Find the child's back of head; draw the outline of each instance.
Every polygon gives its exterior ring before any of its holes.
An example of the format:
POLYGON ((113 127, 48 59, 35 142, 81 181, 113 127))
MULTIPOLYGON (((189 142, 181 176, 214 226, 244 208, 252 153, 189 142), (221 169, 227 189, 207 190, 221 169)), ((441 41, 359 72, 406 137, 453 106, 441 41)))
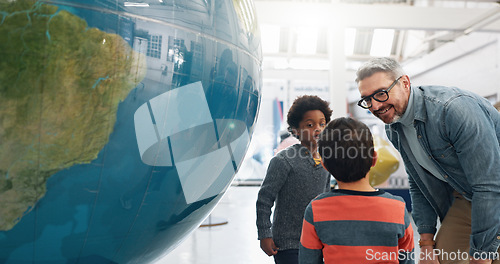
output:
POLYGON ((320 136, 318 144, 319 148, 319 153, 322 157, 324 166, 338 181, 348 183, 358 181, 366 176, 373 164, 374 156, 374 147, 372 135, 368 127, 363 123, 354 119, 342 117, 332 120, 327 126, 320 136))

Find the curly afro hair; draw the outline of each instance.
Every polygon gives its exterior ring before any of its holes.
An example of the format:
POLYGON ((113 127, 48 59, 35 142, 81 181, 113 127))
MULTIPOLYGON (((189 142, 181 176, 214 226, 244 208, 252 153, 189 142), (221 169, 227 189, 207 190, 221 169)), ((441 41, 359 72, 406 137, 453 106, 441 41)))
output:
POLYGON ((327 123, 330 121, 332 112, 327 101, 323 100, 317 96, 311 95, 302 95, 304 96, 297 97, 288 111, 287 120, 288 125, 289 125, 288 129, 290 132, 292 128, 298 128, 299 124, 302 120, 304 115, 307 111, 316 110, 320 110, 324 115, 327 123))

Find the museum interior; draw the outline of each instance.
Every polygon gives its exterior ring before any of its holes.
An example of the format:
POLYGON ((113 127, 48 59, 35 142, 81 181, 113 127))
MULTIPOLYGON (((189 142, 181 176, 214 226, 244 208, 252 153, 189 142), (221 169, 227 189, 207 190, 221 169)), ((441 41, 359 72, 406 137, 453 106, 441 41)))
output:
MULTIPOLYGON (((436 84, 457 87, 473 91, 485 97, 493 104, 500 102, 500 5, 498 1, 480 0, 455 1, 451 0, 281 0, 254 0, 256 14, 261 33, 263 61, 262 66, 262 96, 256 128, 248 151, 241 167, 226 194, 204 223, 213 223, 213 226, 202 226, 158 263, 194 263, 198 264, 221 263, 275 263, 260 249, 255 222, 255 204, 259 187, 266 172, 267 166, 279 142, 279 131, 286 130, 286 113, 295 97, 305 94, 315 94, 331 102, 334 117, 351 116, 369 124, 374 135, 385 137, 384 124, 365 109, 359 108, 356 104, 360 97, 355 80, 355 72, 361 64, 373 57, 392 57, 400 62, 414 85, 436 84)), ((381 188, 408 190, 408 179, 401 161, 399 168, 381 184, 381 188)), ((415 233, 415 242, 420 238, 415 233)))
POLYGON ((432 85, 455 87, 478 94, 485 109, 500 108, 500 2, 495 0, 131 0, 0 0, 0 263, 17 264, 117 264, 133 263, 178 264, 271 264, 275 261, 262 251, 257 237, 256 206, 257 196, 271 160, 284 145, 288 110, 298 96, 314 95, 328 102, 333 118, 350 117, 365 122, 373 136, 379 159, 370 172, 370 186, 402 197, 414 229, 408 176, 400 154, 390 143, 385 131, 385 124, 368 110, 358 106, 361 97, 356 80, 356 70, 371 58, 390 57, 401 64, 413 87, 432 85))

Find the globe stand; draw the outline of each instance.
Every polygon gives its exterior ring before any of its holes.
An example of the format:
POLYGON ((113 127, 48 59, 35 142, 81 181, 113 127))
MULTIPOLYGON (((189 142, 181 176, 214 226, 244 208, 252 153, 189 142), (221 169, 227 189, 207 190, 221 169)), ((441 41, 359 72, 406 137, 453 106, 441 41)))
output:
POLYGON ((218 217, 214 217, 210 214, 202 223, 200 226, 201 227, 210 227, 224 225, 228 223, 228 222, 226 219, 218 217))

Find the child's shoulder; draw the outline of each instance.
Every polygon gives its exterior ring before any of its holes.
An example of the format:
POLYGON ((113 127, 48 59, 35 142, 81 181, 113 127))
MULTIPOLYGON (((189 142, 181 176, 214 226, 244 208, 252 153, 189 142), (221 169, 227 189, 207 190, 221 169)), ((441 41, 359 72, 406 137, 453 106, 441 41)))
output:
POLYGON ((342 193, 337 192, 337 190, 336 189, 332 189, 332 190, 322 193, 316 196, 312 201, 319 200, 326 198, 338 196, 343 195, 342 193))
POLYGON ((274 158, 284 158, 289 159, 293 158, 297 156, 301 150, 302 147, 303 146, 299 143, 288 146, 287 148, 281 150, 277 153, 276 154, 274 158))
POLYGON ((398 201, 405 202, 403 198, 399 196, 395 195, 392 194, 383 190, 378 190, 371 192, 365 192, 353 191, 345 189, 332 189, 331 191, 321 194, 316 198, 321 198, 339 196, 358 196, 375 197, 379 197, 397 200, 398 201))
POLYGON ((397 200, 404 203, 405 201, 401 196, 395 195, 385 191, 383 191, 383 194, 382 192, 381 197, 389 198, 392 199, 397 200))
POLYGON ((405 208, 406 203, 402 197, 389 193, 383 190, 379 190, 372 192, 364 192, 354 191, 343 189, 331 189, 333 190, 320 194, 311 201, 317 201, 322 200, 329 203, 332 202, 334 203, 340 199, 344 201, 355 202, 362 202, 368 204, 370 203, 383 204, 390 206, 394 206, 401 205, 405 208), (348 197, 364 197, 360 199, 352 199, 348 197), (378 200, 382 198, 384 200, 378 200))

